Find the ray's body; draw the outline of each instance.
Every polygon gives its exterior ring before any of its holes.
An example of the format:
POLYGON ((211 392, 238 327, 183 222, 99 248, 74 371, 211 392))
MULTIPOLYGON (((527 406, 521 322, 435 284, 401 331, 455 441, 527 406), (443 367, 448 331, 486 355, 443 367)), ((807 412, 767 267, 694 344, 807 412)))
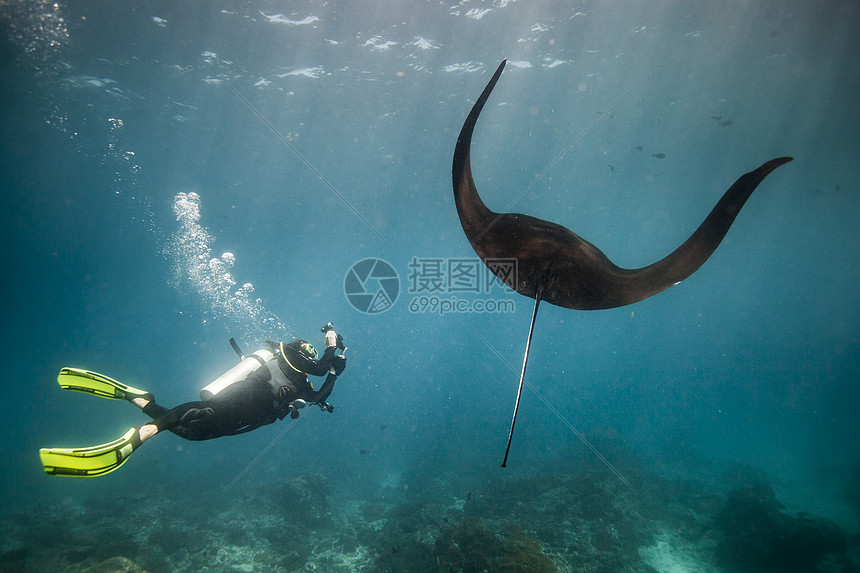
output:
POLYGON ((684 280, 697 270, 717 248, 746 201, 758 185, 771 171, 793 159, 789 157, 773 159, 739 178, 723 196, 695 232, 678 248, 662 260, 638 269, 625 269, 617 266, 595 246, 561 225, 523 214, 493 212, 481 201, 472 176, 470 160, 471 138, 480 113, 506 65, 503 61, 474 105, 461 130, 454 153, 452 171, 455 202, 462 227, 475 252, 499 278, 519 293, 536 300, 532 318, 508 446, 513 432, 538 305, 542 299, 557 306, 581 310, 609 309, 634 303, 654 295, 684 280), (511 273, 491 261, 500 259, 516 260, 516 273, 511 273))

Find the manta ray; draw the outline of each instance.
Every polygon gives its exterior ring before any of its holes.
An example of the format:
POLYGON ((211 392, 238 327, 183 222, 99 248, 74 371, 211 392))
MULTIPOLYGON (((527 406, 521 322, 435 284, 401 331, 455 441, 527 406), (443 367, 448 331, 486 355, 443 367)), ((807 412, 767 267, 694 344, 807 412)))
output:
POLYGON ((502 73, 507 60, 503 60, 466 118, 455 147, 452 170, 454 198, 461 225, 472 247, 484 263, 502 281, 517 292, 535 300, 525 351, 513 417, 502 467, 506 466, 521 396, 538 306, 542 300, 565 308, 580 310, 610 309, 632 304, 652 296, 677 284, 699 269, 719 245, 744 204, 762 180, 775 169, 793 159, 789 157, 776 158, 741 176, 726 192, 694 233, 679 247, 663 259, 642 268, 628 269, 618 267, 597 247, 561 225, 524 214, 492 212, 484 203, 477 192, 471 169, 470 158, 471 138, 480 113, 502 73), (506 266, 497 264, 499 260, 515 260, 515 273, 506 266))

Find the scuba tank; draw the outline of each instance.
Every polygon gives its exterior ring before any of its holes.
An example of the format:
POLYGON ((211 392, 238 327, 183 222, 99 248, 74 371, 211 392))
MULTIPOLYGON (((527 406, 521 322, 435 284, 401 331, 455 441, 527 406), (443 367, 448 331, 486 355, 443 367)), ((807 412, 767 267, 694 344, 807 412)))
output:
POLYGON ((230 339, 231 345, 240 357, 240 363, 236 365, 210 383, 200 391, 201 400, 210 400, 221 391, 235 383, 243 380, 252 372, 261 367, 265 367, 266 363, 274 358, 273 352, 267 349, 261 349, 247 356, 241 352, 233 339, 230 339))

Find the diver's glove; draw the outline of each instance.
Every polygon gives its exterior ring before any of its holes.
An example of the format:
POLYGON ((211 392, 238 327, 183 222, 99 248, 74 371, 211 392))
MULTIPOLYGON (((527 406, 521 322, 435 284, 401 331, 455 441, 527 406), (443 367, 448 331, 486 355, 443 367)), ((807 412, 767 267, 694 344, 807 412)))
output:
POLYGON ((334 347, 337 345, 337 341, 340 336, 332 329, 326 331, 324 339, 325 339, 325 343, 326 347, 334 347))
POLYGON ((318 404, 321 410, 332 414, 334 409, 332 405, 325 402, 318 403, 318 404))
POLYGON ((329 322, 320 329, 325 337, 325 343, 327 347, 336 347, 342 350, 345 350, 342 335, 335 333, 333 322, 329 322))
POLYGON ((346 358, 342 355, 334 355, 332 359, 331 367, 335 376, 341 375, 346 366, 346 358))

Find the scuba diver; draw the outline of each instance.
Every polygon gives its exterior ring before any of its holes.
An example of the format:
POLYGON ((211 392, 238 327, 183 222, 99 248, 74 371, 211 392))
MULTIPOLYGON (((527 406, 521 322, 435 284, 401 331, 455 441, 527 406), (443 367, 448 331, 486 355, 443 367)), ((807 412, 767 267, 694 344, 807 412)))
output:
POLYGON ((284 418, 288 414, 294 419, 299 418, 299 410, 309 404, 317 404, 322 411, 333 412, 333 406, 327 403, 337 378, 344 370, 346 363, 343 340, 330 322, 321 328, 327 348, 319 360, 316 349, 305 340, 296 339, 289 343, 266 341, 266 347, 246 357, 232 338, 230 342, 241 359, 240 363, 201 390, 201 400, 186 403, 170 409, 156 403, 153 395, 94 372, 72 368, 62 368, 57 380, 62 388, 88 393, 111 399, 126 400, 141 409, 152 421, 141 426, 132 427, 120 438, 104 445, 82 448, 40 448, 40 456, 46 474, 92 478, 118 469, 140 445, 158 433, 169 431, 185 439, 197 441, 245 433, 284 418), (319 390, 315 390, 307 375, 327 376, 319 390))

